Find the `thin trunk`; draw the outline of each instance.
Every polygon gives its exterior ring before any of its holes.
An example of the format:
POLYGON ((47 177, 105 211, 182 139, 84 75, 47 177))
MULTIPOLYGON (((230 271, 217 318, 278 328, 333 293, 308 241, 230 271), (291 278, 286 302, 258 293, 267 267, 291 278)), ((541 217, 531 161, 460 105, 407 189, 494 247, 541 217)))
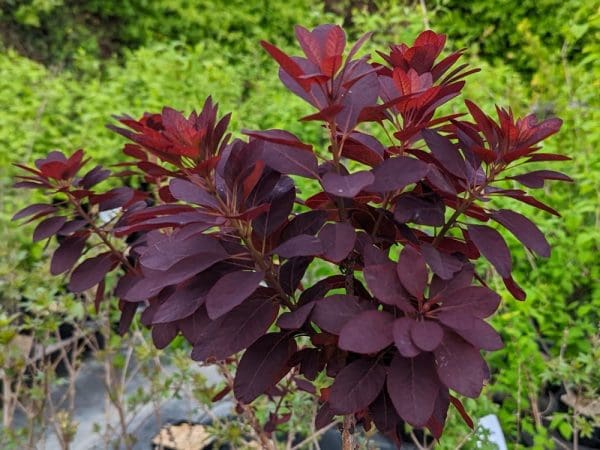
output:
POLYGON ((356 446, 355 445, 355 441, 353 433, 354 429, 354 415, 345 415, 344 418, 342 432, 342 450, 355 450, 356 446))

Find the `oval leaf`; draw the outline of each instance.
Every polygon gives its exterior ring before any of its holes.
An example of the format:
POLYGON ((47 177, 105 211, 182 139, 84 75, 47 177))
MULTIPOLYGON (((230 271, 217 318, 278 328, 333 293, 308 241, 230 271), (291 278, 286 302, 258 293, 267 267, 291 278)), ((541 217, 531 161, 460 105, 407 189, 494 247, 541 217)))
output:
POLYGON ((395 345, 401 355, 408 358, 412 358, 422 351, 413 343, 411 336, 411 329, 415 321, 407 317, 402 317, 394 321, 394 322, 392 331, 395 345))
POLYGON ((348 321, 368 308, 369 304, 365 302, 361 302, 358 297, 340 294, 336 294, 325 298, 316 302, 311 318, 321 329, 332 334, 339 335, 343 327, 348 321))
POLYGON ((434 352, 438 376, 445 386, 458 392, 468 397, 475 398, 479 396, 481 392, 485 378, 484 367, 484 361, 477 349, 457 335, 451 332, 446 332, 442 342, 434 352))
POLYGON ((402 284, 410 294, 419 299, 423 299, 423 295, 427 282, 428 274, 424 259, 420 252, 411 246, 406 245, 400 254, 397 266, 397 270, 398 276, 402 284))
POLYGON ((57 233, 66 222, 66 218, 63 216, 57 216, 45 219, 37 225, 34 231, 33 236, 33 241, 36 242, 50 237, 57 233))
POLYGON ((363 354, 368 354, 377 352, 389 346, 393 341, 392 328, 393 316, 387 313, 373 310, 375 311, 364 311, 348 321, 341 331, 338 344, 341 349, 363 354))
POLYGON ((414 344, 422 350, 429 352, 433 351, 441 342, 443 335, 443 329, 435 322, 425 320, 427 321, 416 321, 411 328, 411 337, 414 344))
POLYGON ((58 275, 71 269, 79 259, 84 249, 87 238, 87 236, 70 236, 63 240, 53 254, 51 261, 50 269, 51 275, 58 275))
POLYGON ((484 225, 468 225, 467 227, 470 238, 478 249, 483 255, 496 269, 500 275, 504 278, 510 277, 512 269, 512 262, 509 248, 499 232, 492 228, 484 225))
POLYGON ((248 348, 241 359, 234 379, 234 393, 236 398, 243 403, 250 403, 269 389, 276 385, 285 374, 288 361, 297 348, 295 341, 286 333, 271 333, 262 337, 248 348))
POLYGON ((209 317, 214 320, 227 313, 240 304, 254 292, 264 278, 264 272, 244 271, 239 271, 226 274, 220 278, 210 290, 207 295, 206 302, 206 306, 209 317))
POLYGON ((329 223, 324 226, 318 236, 319 240, 322 242, 323 250, 323 257, 334 262, 339 262, 345 259, 352 250, 353 250, 356 239, 356 232, 353 226, 346 222, 338 222, 336 223, 329 223))
POLYGON ((520 214, 510 210, 502 209, 492 213, 492 218, 498 222, 511 232, 519 241, 529 249, 535 252, 542 257, 549 257, 551 252, 550 246, 544 235, 532 221, 520 214))
POLYGON ((107 252, 88 259, 79 265, 73 272, 70 279, 68 287, 72 292, 79 293, 84 291, 100 283, 111 269, 113 265, 113 258, 110 252, 107 252))
POLYGON ((354 361, 342 369, 337 375, 330 391, 329 403, 336 414, 350 414, 364 409, 377 398, 385 382, 386 374, 385 368, 374 359, 363 359, 365 358, 354 361))
POLYGON ((301 256, 313 256, 321 254, 323 251, 323 247, 321 241, 316 237, 304 234, 292 238, 280 245, 271 252, 285 258, 289 258, 301 256))
POLYGON ((375 179, 372 173, 367 171, 360 171, 349 175, 343 175, 332 172, 326 173, 322 178, 322 186, 327 193, 340 197, 349 198, 353 198, 362 190, 373 183, 375 179))
POLYGON ((387 384, 388 392, 398 414, 409 424, 416 427, 421 427, 426 424, 433 412, 439 388, 439 382, 435 370, 435 364, 430 354, 423 353, 413 358, 405 358, 397 356, 393 359, 389 369, 387 384))
POLYGON ((414 427, 422 427, 432 415, 439 388, 439 382, 435 370, 433 359, 429 354, 423 353, 413 358, 404 358, 397 356, 393 359, 389 369, 387 384, 387 388, 395 408, 401 418, 414 427))
POLYGON ((419 181, 427 174, 428 170, 427 164, 414 158, 403 156, 398 156, 383 161, 380 165, 373 169, 373 174, 375 178, 374 183, 367 187, 367 190, 384 193, 401 189, 412 183, 419 181))

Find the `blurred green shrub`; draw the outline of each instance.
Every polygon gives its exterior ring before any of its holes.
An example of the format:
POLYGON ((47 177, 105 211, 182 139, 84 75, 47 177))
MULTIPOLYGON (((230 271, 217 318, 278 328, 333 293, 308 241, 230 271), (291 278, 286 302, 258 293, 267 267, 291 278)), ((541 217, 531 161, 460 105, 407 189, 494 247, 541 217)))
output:
POLYGON ((128 51, 148 44, 176 42, 193 45, 208 40, 228 50, 228 56, 235 58, 237 52, 250 50, 259 39, 275 39, 291 37, 291 30, 301 16, 303 23, 310 25, 321 15, 318 0, 292 0, 284 2, 273 0, 246 1, 242 0, 172 0, 168 1, 138 0, 4 0, 0 2, 0 35, 6 46, 13 48, 22 54, 47 65, 69 66, 81 58, 105 58, 115 55, 122 56, 128 51))
POLYGON ((520 72, 532 76, 538 69, 537 61, 531 59, 525 51, 529 45, 529 37, 519 29, 526 23, 547 49, 559 49, 569 61, 576 63, 582 60, 590 46, 597 45, 600 30, 597 22, 590 22, 589 17, 600 14, 600 3, 595 0, 469 0, 427 0, 427 4, 434 16, 433 20, 441 29, 457 38, 466 46, 477 48, 482 56, 491 61, 507 61, 520 72))

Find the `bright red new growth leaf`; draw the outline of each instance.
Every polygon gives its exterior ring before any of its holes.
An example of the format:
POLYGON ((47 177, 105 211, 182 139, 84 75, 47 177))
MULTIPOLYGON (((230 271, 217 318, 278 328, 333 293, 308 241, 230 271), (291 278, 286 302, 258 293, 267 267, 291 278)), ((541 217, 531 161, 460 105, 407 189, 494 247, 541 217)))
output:
MULTIPOLYGON (((52 275, 68 274, 68 288, 76 293, 95 288, 95 307, 111 294, 119 299, 122 315, 119 330, 126 333, 138 309, 143 309, 140 322, 151 329, 155 346, 165 348, 179 333, 190 343, 192 360, 204 361, 225 360, 242 351, 232 389, 238 402, 249 402, 266 393, 271 399, 287 395, 294 386, 318 396, 312 382, 322 372, 331 378, 330 387, 321 391, 316 425, 324 426, 337 414, 352 414, 366 429, 373 424, 399 443, 396 431, 402 422, 429 429, 437 439, 442 434, 449 405, 453 404, 469 426, 473 424, 454 392, 476 398, 490 374, 481 352, 502 348, 502 337, 485 321, 499 306, 500 296, 483 284, 483 274, 475 274, 474 261, 483 257, 491 263, 515 298, 524 299, 525 294, 512 277, 512 256, 504 238, 507 230, 528 249, 545 258, 551 248, 542 231, 525 215, 496 205, 497 196, 511 198, 554 215, 559 213, 524 190, 543 187, 546 181, 572 181, 563 173, 547 169, 546 164, 570 159, 564 155, 539 152, 543 140, 560 130, 560 119, 515 118, 511 110, 498 107, 493 118, 467 99, 461 113, 442 116, 437 109, 460 94, 467 76, 478 70, 459 63, 463 50, 442 56, 447 37, 432 31, 421 32, 412 45, 399 44, 378 52, 385 64, 373 63, 369 55, 357 56, 369 32, 346 52, 346 34, 338 25, 322 25, 311 31, 299 26, 295 30, 303 55, 289 55, 267 42, 260 43, 280 67, 279 75, 285 87, 315 108, 303 121, 321 121, 330 143, 318 148, 285 130, 242 130, 246 138, 230 140, 229 114, 219 118, 217 106, 209 96, 200 113, 183 114, 171 108, 136 119, 126 116, 116 117, 122 126, 107 126, 131 141, 123 147, 122 171, 111 176, 123 185, 109 190, 101 185, 112 173, 98 165, 88 169, 83 149, 68 157, 55 150, 31 166, 15 164, 24 171, 14 186, 43 190, 48 202, 31 204, 13 217, 36 223, 33 240, 57 239, 50 267, 52 275), (329 264, 340 273, 308 284, 304 276, 312 264, 329 264), (384 126, 396 140, 385 144, 360 126, 366 122, 384 126), (116 289, 108 293, 107 277, 116 278, 116 289), (312 179, 298 190, 295 176, 312 179), (522 173, 523 164, 545 163, 522 173)), ((290 417, 272 414, 264 428, 270 432, 290 417)))

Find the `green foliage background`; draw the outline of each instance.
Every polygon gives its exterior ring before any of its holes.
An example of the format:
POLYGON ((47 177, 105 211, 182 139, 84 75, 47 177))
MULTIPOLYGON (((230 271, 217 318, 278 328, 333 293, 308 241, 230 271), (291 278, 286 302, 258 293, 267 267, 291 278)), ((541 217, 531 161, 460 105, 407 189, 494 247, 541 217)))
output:
MULTIPOLYGON (((562 213, 562 219, 535 212, 534 217, 554 247, 550 260, 534 260, 507 236, 515 251, 516 277, 530 295, 522 304, 505 295, 505 303, 493 320, 505 339, 506 348, 489 357, 495 376, 482 399, 467 402, 475 418, 492 412, 499 415, 510 446, 526 444, 538 448, 553 447, 551 434, 535 420, 531 401, 544 385, 566 385, 586 397, 600 397, 599 362, 594 352, 600 320, 599 260, 600 106, 600 3, 596 0, 429 0, 424 10, 419 2, 341 0, 321 3, 317 0, 120 0, 0 0, 0 316, 12 314, 24 298, 36 300, 58 290, 56 283, 45 278, 44 246, 30 244, 31 227, 20 227, 9 222, 11 215, 29 200, 10 188, 14 162, 29 162, 55 148, 70 152, 82 146, 103 163, 114 163, 123 140, 103 127, 114 114, 125 113, 135 116, 168 105, 187 112, 199 107, 208 94, 219 102, 223 111, 234 111, 232 128, 287 128, 318 146, 323 142, 319 127, 301 128, 297 120, 309 109, 279 84, 276 67, 257 44, 263 38, 290 50, 293 46, 293 25, 299 23, 308 27, 325 22, 345 23, 351 39, 368 30, 376 30, 370 49, 393 42, 410 41, 429 23, 434 30, 448 34, 451 48, 469 47, 468 61, 484 70, 470 78, 464 95, 478 101, 491 113, 494 104, 511 105, 518 115, 535 110, 540 116, 557 115, 565 121, 562 131, 547 143, 548 149, 566 154, 574 159, 559 166, 577 181, 569 185, 555 184, 544 189, 540 196, 562 213)), ((569 440, 576 425, 585 436, 594 422, 565 415, 552 417, 552 428, 569 440)), ((454 448, 467 432, 454 417, 442 447, 454 448)), ((533 212, 520 204, 509 204, 519 211, 533 212)), ((465 445, 475 448, 473 438, 465 445)))

